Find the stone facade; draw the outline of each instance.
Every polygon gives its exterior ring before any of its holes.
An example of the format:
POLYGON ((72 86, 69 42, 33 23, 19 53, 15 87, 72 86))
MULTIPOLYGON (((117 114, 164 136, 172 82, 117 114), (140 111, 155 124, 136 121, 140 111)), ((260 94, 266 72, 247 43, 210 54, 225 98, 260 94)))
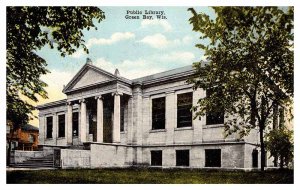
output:
POLYGON ((39 112, 40 130, 39 141, 41 146, 61 149, 62 168, 77 167, 99 168, 106 167, 151 166, 168 167, 212 168, 224 168, 233 169, 237 168, 248 169, 255 168, 257 163, 259 164, 258 134, 255 130, 242 140, 235 134, 225 137, 223 123, 207 125, 205 116, 192 120, 190 126, 178 127, 180 115, 178 109, 179 95, 187 93, 192 94, 191 104, 195 105, 199 99, 206 96, 206 92, 201 89, 194 90, 186 81, 194 72, 191 66, 176 69, 132 80, 121 77, 118 72, 111 74, 87 62, 62 91, 67 95, 67 99, 38 106, 39 112), (164 98, 164 120, 158 120, 164 123, 163 127, 159 129, 155 128, 153 118, 157 117, 153 107, 153 99, 164 98))

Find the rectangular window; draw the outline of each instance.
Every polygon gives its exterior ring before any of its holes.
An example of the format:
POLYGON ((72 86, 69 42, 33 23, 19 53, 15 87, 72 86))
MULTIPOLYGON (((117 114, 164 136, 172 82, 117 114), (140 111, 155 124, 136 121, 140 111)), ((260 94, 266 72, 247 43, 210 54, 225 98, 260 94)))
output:
POLYGON ((72 132, 73 136, 74 137, 78 137, 79 131, 78 133, 79 119, 79 113, 77 112, 73 112, 72 117, 72 125, 73 131, 72 129, 73 133, 72 132))
POLYGON ((177 128, 184 127, 191 127, 192 125, 192 110, 191 112, 193 98, 193 94, 191 91, 190 93, 178 94, 177 97, 177 128))
POLYGON ((165 129, 165 97, 160 98, 152 99, 152 129, 165 129))
POLYGON ((221 167, 221 149, 205 149, 205 167, 221 167))
MULTIPOLYGON (((224 124, 224 111, 218 111, 216 112, 207 112, 206 115, 206 125, 223 124, 224 124)), ((209 97, 214 93, 219 93, 217 92, 216 92, 216 88, 212 88, 214 89, 208 89, 206 92, 206 96, 209 97)), ((221 97, 221 94, 220 95, 221 97)))
POLYGON ((162 152, 161 150, 157 150, 155 151, 151 151, 151 166, 162 166, 162 152))
POLYGON ((176 150, 176 166, 189 166, 189 150, 176 150))
POLYGON ((46 138, 52 138, 53 124, 53 117, 51 116, 52 117, 47 117, 46 120, 46 125, 47 129, 46 138))
POLYGON ((58 133, 58 137, 65 137, 65 114, 61 114, 63 115, 58 115, 58 129, 59 127, 58 131, 59 129, 58 133))

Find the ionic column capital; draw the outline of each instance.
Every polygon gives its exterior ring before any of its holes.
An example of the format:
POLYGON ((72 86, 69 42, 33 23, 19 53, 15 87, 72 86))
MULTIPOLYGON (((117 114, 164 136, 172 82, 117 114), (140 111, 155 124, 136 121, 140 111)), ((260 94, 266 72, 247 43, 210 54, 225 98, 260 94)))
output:
POLYGON ((79 103, 86 103, 86 100, 83 98, 79 100, 79 103))
POLYGON ((95 99, 98 100, 98 99, 103 100, 105 98, 101 95, 99 95, 95 96, 95 99))
POLYGON ((67 101, 66 104, 68 106, 72 106, 73 105, 72 101, 67 101))
POLYGON ((113 96, 119 96, 123 95, 123 93, 116 91, 117 92, 113 92, 112 95, 113 96))

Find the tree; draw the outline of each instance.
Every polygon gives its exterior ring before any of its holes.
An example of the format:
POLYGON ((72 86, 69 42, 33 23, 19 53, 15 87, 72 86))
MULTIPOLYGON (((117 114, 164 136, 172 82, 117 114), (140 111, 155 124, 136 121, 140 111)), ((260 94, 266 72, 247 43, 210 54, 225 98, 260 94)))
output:
MULTIPOLYGON (((82 47, 87 54, 89 49, 84 45, 83 34, 83 30, 93 28, 97 29, 94 24, 95 19, 100 23, 105 17, 103 11, 96 7, 7 7, 7 50, 6 59, 7 57, 6 69, 7 79, 6 77, 7 120, 11 122, 13 126, 13 132, 23 124, 27 123, 29 119, 32 119, 32 111, 34 108, 26 99, 34 102, 38 102, 38 97, 47 98, 47 93, 44 88, 48 85, 39 78, 50 71, 46 70, 47 63, 42 57, 38 56, 36 52, 46 45, 48 45, 53 49, 57 49, 61 54, 61 56, 70 55, 75 52, 77 48, 82 47)), ((10 158, 10 151, 11 147, 9 145, 8 156, 10 158)))
POLYGON ((266 136, 266 149, 270 152, 270 156, 280 158, 280 168, 282 169, 284 165, 288 166, 288 165, 293 159, 293 146, 292 135, 292 131, 289 130, 285 128, 278 128, 280 129, 275 129, 269 132, 266 136))
POLYGON ((202 61, 193 64, 196 70, 194 77, 188 81, 194 85, 194 88, 203 88, 204 90, 216 88, 210 96, 199 100, 197 106, 193 107, 197 117, 203 115, 207 112, 224 112, 227 119, 224 124, 227 135, 238 132, 241 138, 248 134, 253 129, 257 127, 259 130, 259 134, 261 153, 261 170, 264 170, 265 151, 264 134, 266 127, 269 126, 273 116, 273 112, 278 106, 287 107, 292 105, 294 92, 293 85, 294 70, 293 61, 293 39, 294 35, 293 30, 293 16, 294 12, 293 7, 281 9, 277 7, 212 7, 216 15, 216 19, 212 19, 207 15, 203 13, 198 13, 192 8, 189 9, 193 15, 189 20, 193 27, 193 30, 201 33, 201 37, 202 43, 195 46, 205 51, 208 63, 202 61), (235 115, 234 119, 229 118, 229 115, 235 115))

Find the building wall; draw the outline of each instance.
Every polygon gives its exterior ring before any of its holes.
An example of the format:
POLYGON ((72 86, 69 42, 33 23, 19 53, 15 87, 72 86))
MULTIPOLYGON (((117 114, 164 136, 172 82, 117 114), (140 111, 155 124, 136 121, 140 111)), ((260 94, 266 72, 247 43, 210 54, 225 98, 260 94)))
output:
POLYGON ((108 144, 91 144, 91 167, 93 168, 106 167, 120 167, 129 166, 129 161, 130 163, 131 159, 125 159, 128 157, 132 157, 132 149, 128 149, 127 147, 123 146, 114 145, 108 144))
MULTIPOLYGON (((66 142, 67 133, 66 135, 67 129, 66 127, 65 130, 65 137, 58 137, 58 115, 62 114, 66 114, 64 115, 67 116, 67 107, 64 105, 60 105, 62 106, 52 107, 51 107, 47 109, 40 110, 39 115, 39 129, 40 133, 39 138, 40 143, 38 144, 53 145, 64 145, 68 144, 66 142), (46 118, 51 116, 53 117, 53 121, 52 138, 47 138, 46 118)), ((65 126, 67 126, 67 118, 66 116, 65 122, 65 126)))
POLYGON ((89 150, 79 150, 65 149, 61 149, 61 167, 64 168, 90 168, 91 166, 91 151, 89 150))
POLYGON ((252 154, 247 155, 245 150, 246 146, 250 152, 251 147, 243 143, 221 144, 213 144, 186 146, 168 146, 146 147, 132 147, 119 145, 107 144, 99 144, 95 143, 91 145, 91 168, 112 167, 128 167, 133 165, 140 166, 151 166, 151 151, 156 150, 162 150, 162 167, 169 168, 176 167, 176 150, 189 150, 190 156, 190 168, 205 168, 205 149, 221 149, 221 168, 228 169, 240 169, 245 167, 248 168, 250 161, 252 164, 251 156, 252 154), (142 159, 135 161, 135 153, 140 151, 142 153, 141 155, 142 159))
MULTIPOLYGON (((193 92, 193 105, 195 105, 199 99, 205 97, 205 91, 198 89, 194 92, 190 85, 186 84, 185 80, 142 89, 139 85, 133 89, 133 97, 129 99, 128 103, 125 109, 125 118, 124 125, 125 131, 120 133, 121 144, 151 145, 160 144, 171 144, 194 143, 224 141, 232 141, 238 139, 239 135, 236 133, 226 137, 223 125, 206 125, 206 117, 201 117, 194 120, 191 127, 177 128, 177 96, 182 93, 193 92), (166 97, 166 116, 165 129, 159 130, 152 130, 152 99, 160 97, 166 97)), ((54 107, 47 109, 40 110, 40 134, 39 138, 40 144, 53 145, 67 145, 67 129, 65 129, 65 137, 59 138, 58 135, 58 114, 65 114, 66 118, 66 128, 67 126, 67 109, 65 105, 54 107), (46 117, 50 116, 53 116, 53 134, 51 139, 46 139, 46 117)), ((257 131, 253 130, 244 138, 246 142, 257 143, 257 131)), ((87 133, 88 142, 92 140, 87 133)), ((76 144, 76 139, 74 139, 74 143, 76 144)), ((79 108, 74 108, 74 110, 79 108)))
MULTIPOLYGON (((205 167, 205 149, 221 149, 222 157, 222 161, 221 168, 252 168, 252 151, 254 146, 241 143, 233 144, 225 143, 235 141, 239 138, 237 134, 226 136, 224 132, 224 126, 220 125, 206 125, 206 117, 201 117, 192 121, 192 127, 177 128, 177 95, 182 93, 193 92, 193 105, 195 105, 199 99, 205 97, 206 93, 201 89, 193 90, 190 85, 186 84, 185 80, 175 82, 146 88, 136 85, 132 91, 133 96, 129 98, 128 104, 125 109, 125 116, 124 125, 125 131, 120 133, 120 145, 102 143, 92 143, 90 152, 70 150, 62 150, 62 158, 64 167, 90 167, 94 168, 103 167, 124 167, 134 165, 150 165, 151 161, 150 151, 158 149, 163 151, 163 167, 176 167, 176 155, 175 153, 177 149, 186 149, 190 150, 190 167, 201 168, 205 167), (166 100, 166 114, 165 129, 157 130, 152 130, 152 99, 165 96, 166 100), (87 159, 90 154, 90 160, 87 159)), ((58 138, 58 115, 63 113, 67 115, 66 105, 40 110, 40 143, 48 145, 67 145, 66 138, 58 138), (46 138, 46 116, 53 116, 53 138, 49 139, 46 138)), ((244 138, 245 142, 257 143, 257 131, 253 130, 250 135, 244 138)), ((73 138, 73 145, 80 144, 79 141, 73 138)))
MULTIPOLYGON (((15 142, 15 144, 13 146, 15 145, 17 147, 12 147, 13 149, 24 150, 28 150, 32 151, 33 150, 37 150, 39 142, 39 131, 27 130, 23 130, 20 128, 16 130, 15 130, 12 136, 13 142, 15 142), (31 135, 33 137, 33 141, 31 143, 31 138, 30 140, 31 135)), ((8 130, 7 137, 7 143, 9 140, 10 137, 11 139, 11 132, 12 131, 8 130)))

